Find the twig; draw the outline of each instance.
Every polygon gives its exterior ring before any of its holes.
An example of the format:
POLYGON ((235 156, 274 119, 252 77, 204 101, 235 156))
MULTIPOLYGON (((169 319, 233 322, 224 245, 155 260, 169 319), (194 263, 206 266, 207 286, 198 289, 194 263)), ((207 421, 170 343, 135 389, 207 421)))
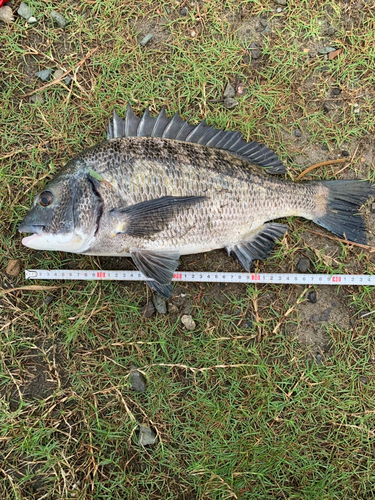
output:
MULTIPOLYGON (((28 97, 34 94, 52 86, 58 83, 72 71, 73 70, 66 70, 62 75, 50 82, 26 94, 24 94, 20 97, 28 97)), ((95 52, 97 51, 99 47, 96 47, 90 51, 77 65, 74 71, 74 72, 78 70, 83 63, 95 52)))
POLYGON ((317 168, 332 164, 343 163, 347 161, 346 159, 337 159, 333 160, 330 160, 318 163, 313 165, 309 167, 300 174, 298 176, 296 179, 297 181, 302 179, 305 175, 313 170, 317 169, 317 168))
POLYGON ((51 286, 31 285, 27 285, 29 286, 24 286, 15 288, 11 288, 7 289, 0 288, 0 296, 3 295, 19 291, 46 291, 61 288, 61 286, 51 286))
POLYGON ((328 235, 315 231, 308 229, 306 229, 306 231, 317 235, 323 237, 339 242, 358 247, 367 250, 371 253, 375 252, 375 247, 370 247, 372 246, 357 243, 350 241, 346 239, 341 239, 341 238, 328 235))

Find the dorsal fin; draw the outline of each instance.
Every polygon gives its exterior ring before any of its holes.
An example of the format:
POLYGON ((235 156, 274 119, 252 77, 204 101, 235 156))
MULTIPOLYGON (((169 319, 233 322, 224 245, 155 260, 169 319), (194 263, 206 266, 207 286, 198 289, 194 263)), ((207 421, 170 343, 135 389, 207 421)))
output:
POLYGON ((107 140, 122 137, 159 137, 194 143, 228 151, 256 165, 263 167, 271 174, 285 174, 286 168, 276 155, 266 146, 255 141, 248 143, 242 137, 241 133, 229 131, 220 130, 206 124, 205 120, 195 126, 183 120, 176 113, 171 119, 166 116, 164 106, 156 118, 151 116, 148 107, 141 119, 136 116, 128 103, 125 118, 121 119, 114 110, 112 122, 110 119, 107 131, 107 140))

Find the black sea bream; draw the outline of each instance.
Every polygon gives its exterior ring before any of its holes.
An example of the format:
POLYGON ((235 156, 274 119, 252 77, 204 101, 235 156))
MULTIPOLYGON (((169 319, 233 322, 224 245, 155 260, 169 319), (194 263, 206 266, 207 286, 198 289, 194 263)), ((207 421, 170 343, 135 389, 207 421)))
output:
POLYGON ((162 110, 157 118, 152 118, 147 110, 140 120, 128 106, 125 119, 121 120, 116 113, 109 124, 106 141, 85 151, 69 162, 55 178, 37 195, 32 208, 19 227, 19 231, 33 234, 22 239, 23 244, 36 250, 56 250, 100 256, 131 256, 136 266, 145 276, 154 280, 146 282, 160 294, 169 297, 172 290, 171 282, 180 255, 199 253, 221 248, 236 256, 248 272, 253 260, 267 258, 277 239, 288 229, 286 225, 268 221, 288 216, 298 216, 312 220, 340 237, 359 243, 366 243, 365 224, 357 209, 375 192, 374 185, 360 180, 307 182, 293 183, 271 174, 284 174, 285 168, 276 155, 265 146, 255 142, 246 143, 239 133, 221 131, 202 123, 196 126, 189 124, 176 115, 170 120, 162 110))

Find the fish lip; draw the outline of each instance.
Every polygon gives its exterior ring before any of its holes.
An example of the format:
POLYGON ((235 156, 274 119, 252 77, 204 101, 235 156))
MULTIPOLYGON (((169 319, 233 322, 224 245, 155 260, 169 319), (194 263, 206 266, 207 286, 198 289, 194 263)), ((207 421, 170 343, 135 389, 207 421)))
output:
POLYGON ((41 235, 45 226, 43 225, 37 225, 23 224, 21 223, 18 229, 19 232, 22 233, 32 233, 37 235, 41 235))

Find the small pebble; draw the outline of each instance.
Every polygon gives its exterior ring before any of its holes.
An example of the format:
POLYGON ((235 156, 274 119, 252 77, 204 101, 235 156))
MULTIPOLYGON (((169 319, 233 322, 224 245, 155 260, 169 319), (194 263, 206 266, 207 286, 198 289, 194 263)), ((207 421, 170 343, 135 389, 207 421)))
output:
POLYGON ((284 10, 280 7, 278 7, 276 10, 277 13, 280 13, 284 10))
POLYGON ((61 77, 64 73, 64 71, 62 70, 56 70, 53 75, 53 79, 57 79, 61 77))
POLYGON ((31 24, 35 24, 37 21, 38 20, 34 17, 32 16, 28 19, 28 23, 31 24))
POLYGON ((42 70, 35 73, 35 76, 39 78, 40 80, 44 81, 48 81, 52 73, 52 70, 46 69, 44 70, 42 70))
POLYGON ((317 295, 315 290, 312 290, 307 293, 307 300, 312 303, 315 304, 317 301, 317 295))
POLYGON ((14 18, 12 10, 9 6, 4 6, 0 8, 0 20, 1 20, 6 23, 9 24, 13 21, 14 21, 14 18))
POLYGON ((286 6, 287 4, 287 0, 274 0, 274 3, 278 4, 276 5, 286 6))
POLYGON ((190 34, 190 36, 194 38, 196 35, 196 33, 193 29, 190 34))
POLYGON ((226 97, 231 98, 235 96, 235 90, 233 86, 229 83, 228 83, 226 87, 223 95, 226 97))
POLYGON ((138 370, 136 366, 132 365, 131 367, 130 376, 130 380, 131 388, 137 391, 138 392, 145 392, 147 386, 146 385, 146 381, 144 375, 138 370))
POLYGON ((180 14, 183 16, 187 16, 188 12, 188 11, 187 7, 183 7, 180 11, 180 14))
POLYGON ((38 105, 40 105, 44 103, 45 101, 43 95, 39 94, 36 93, 36 94, 31 95, 29 99, 29 102, 34 103, 38 105))
POLYGON ((177 314, 179 311, 178 307, 174 304, 173 303, 169 303, 168 306, 168 312, 171 314, 177 314))
POLYGON ((326 114, 329 113, 331 109, 330 108, 328 105, 329 104, 324 103, 322 107, 323 114, 324 113, 326 114))
POLYGON ((10 259, 6 268, 6 273, 11 276, 17 276, 20 274, 21 270, 21 263, 19 260, 13 259, 11 261, 10 259))
POLYGON ((231 109, 237 106, 238 104, 238 100, 237 102, 234 98, 226 97, 224 100, 224 105, 225 105, 227 109, 231 109))
POLYGON ((142 446, 153 445, 157 443, 158 439, 157 435, 156 434, 153 429, 152 429, 146 424, 140 424, 139 427, 139 444, 142 446))
POLYGON ((269 34, 271 31, 270 27, 268 25, 262 32, 262 34, 267 35, 265 34, 269 34))
POLYGON ((148 44, 152 39, 153 38, 153 34, 150 33, 148 34, 140 41, 140 45, 144 46, 148 44))
POLYGON ((296 137, 300 137, 302 136, 302 132, 297 128, 295 129, 294 130, 294 136, 296 137))
POLYGON ((327 144, 323 143, 321 146, 321 150, 325 151, 329 151, 329 146, 327 144))
POLYGON ((331 46, 326 46, 319 49, 318 48, 318 53, 324 55, 325 55, 336 50, 336 48, 331 46))
POLYGON ((315 358, 317 363, 317 364, 321 364, 323 360, 323 356, 320 354, 316 354, 315 358))
POLYGON ((362 376, 360 377, 360 381, 363 385, 367 385, 368 383, 368 378, 364 376, 362 376))
POLYGON ((17 11, 17 14, 27 20, 31 17, 32 17, 33 13, 32 9, 24 2, 21 2, 21 3, 17 11))
POLYGON ((148 318, 152 317, 155 312, 155 308, 154 304, 152 300, 151 300, 147 302, 143 308, 142 312, 142 316, 146 318, 148 318))
POLYGON ((183 325, 184 325, 186 329, 191 331, 195 329, 196 328, 196 324, 191 315, 184 315, 181 317, 181 321, 183 325))
POLYGON ((333 96, 337 96, 341 94, 341 89, 336 87, 337 88, 333 88, 331 92, 332 97, 333 96))
POLYGON ((310 266, 310 260, 305 257, 301 257, 298 261, 297 266, 296 266, 298 271, 302 273, 306 273, 309 270, 310 266))
POLYGON ((59 26, 59 27, 63 28, 66 26, 67 22, 67 21, 62 15, 55 11, 52 11, 50 15, 53 21, 55 21, 59 26))
POLYGON ((341 152, 341 155, 344 157, 349 157, 350 155, 350 153, 348 151, 344 150, 341 152))
POLYGON ((262 54, 261 50, 257 42, 252 42, 249 47, 252 61, 253 60, 256 60, 260 58, 262 54))
POLYGON ((165 298, 158 294, 155 294, 153 301, 155 308, 159 314, 166 314, 167 312, 167 302, 165 298))
POLYGON ((45 305, 49 306, 53 301, 54 300, 54 296, 52 295, 47 295, 44 300, 45 305))
POLYGON ((372 203, 371 207, 371 211, 374 215, 375 213, 375 203, 372 203))

